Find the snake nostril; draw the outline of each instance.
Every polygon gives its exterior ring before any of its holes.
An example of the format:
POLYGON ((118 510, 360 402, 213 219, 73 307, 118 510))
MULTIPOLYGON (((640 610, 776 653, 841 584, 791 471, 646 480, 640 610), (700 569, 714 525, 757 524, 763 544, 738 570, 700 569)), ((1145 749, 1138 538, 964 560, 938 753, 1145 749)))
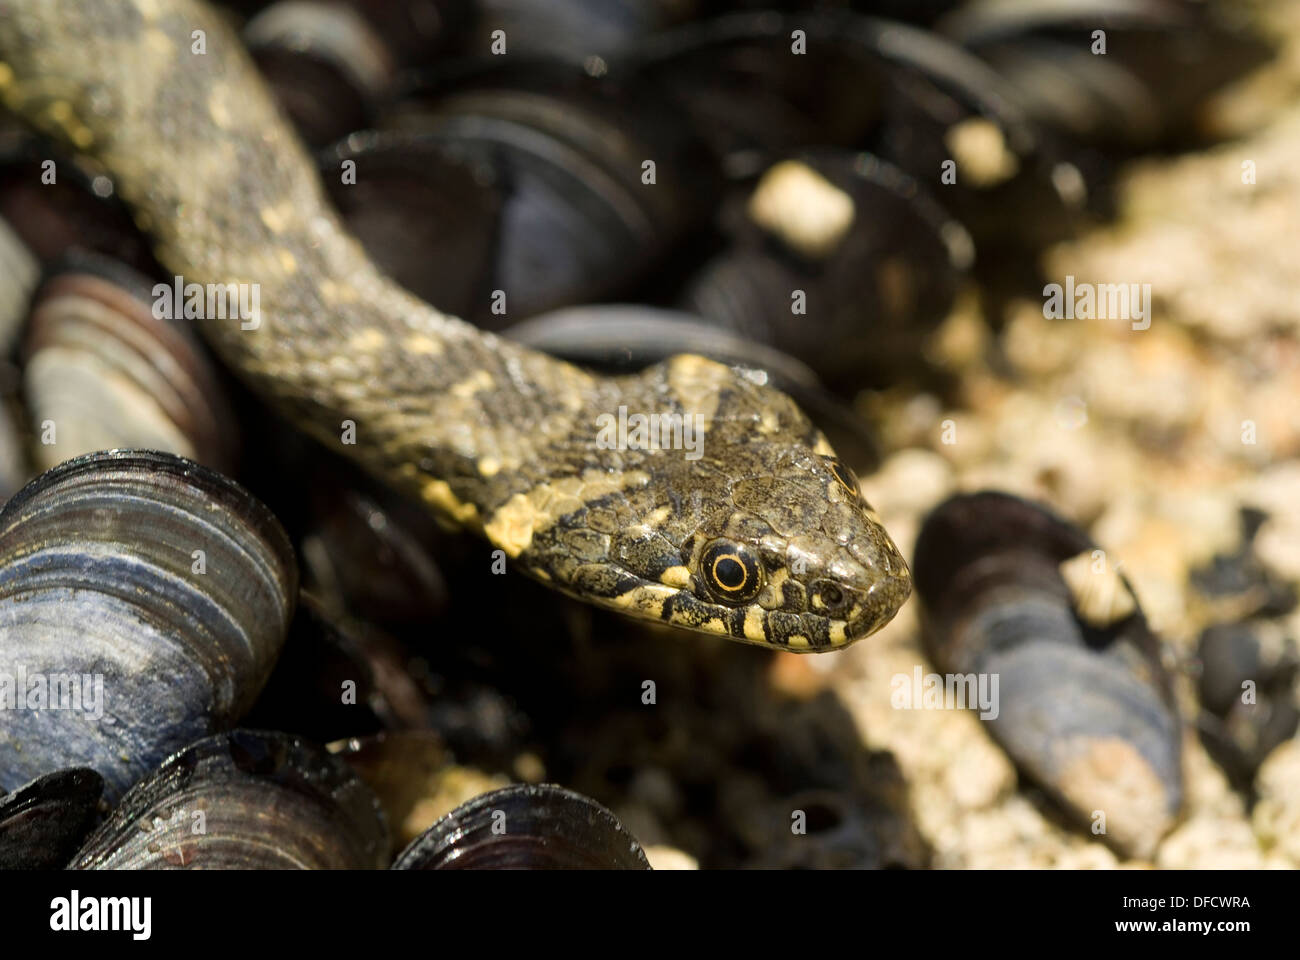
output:
POLYGON ((846 598, 843 590, 833 584, 829 584, 822 587, 819 592, 820 599, 828 612, 834 613, 842 609, 846 602, 846 598))

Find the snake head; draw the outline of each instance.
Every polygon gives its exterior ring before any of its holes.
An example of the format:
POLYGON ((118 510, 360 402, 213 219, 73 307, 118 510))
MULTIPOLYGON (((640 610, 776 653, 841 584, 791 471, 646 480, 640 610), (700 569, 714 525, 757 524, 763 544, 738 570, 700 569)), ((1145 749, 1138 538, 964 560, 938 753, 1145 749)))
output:
POLYGON ((691 573, 691 587, 674 601, 672 621, 713 628, 741 641, 804 653, 840 648, 875 631, 889 621, 911 594, 911 579, 907 565, 860 490, 854 473, 833 455, 795 445, 771 449, 756 460, 765 464, 765 473, 734 478, 730 483, 729 508, 710 515, 680 547, 683 564, 691 573))
MULTIPOLYGON (((863 499, 854 473, 834 455, 827 441, 789 397, 771 388, 758 376, 697 357, 682 355, 646 372, 650 390, 644 406, 701 418, 702 440, 689 458, 681 450, 623 451, 618 456, 623 476, 639 475, 645 483, 619 497, 613 513, 596 521, 584 514, 580 525, 604 528, 598 549, 604 562, 584 565, 571 592, 631 614, 745 642, 798 652, 818 652, 842 647, 879 629, 893 617, 912 592, 909 569, 871 506, 863 499)), ((582 531, 583 543, 592 542, 589 529, 582 531)))

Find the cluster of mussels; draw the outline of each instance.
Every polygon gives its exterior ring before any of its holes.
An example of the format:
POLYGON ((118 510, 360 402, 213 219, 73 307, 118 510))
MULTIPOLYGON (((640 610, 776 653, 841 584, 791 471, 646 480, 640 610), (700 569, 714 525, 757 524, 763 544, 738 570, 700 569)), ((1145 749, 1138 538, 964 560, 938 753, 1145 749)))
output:
MULTIPOLYGON (((158 317, 152 289, 167 278, 121 204, 109 173, 0 121, 0 335, 6 352, 0 458, 0 672, 13 703, 0 712, 0 867, 264 867, 645 866, 677 849, 706 866, 926 866, 929 851, 905 813, 905 785, 890 755, 866 751, 847 711, 828 691, 799 695, 773 680, 776 655, 658 631, 571 603, 491 568, 483 546, 454 536, 264 409, 217 365, 183 320, 158 317)), ((1034 284, 1036 252, 1108 210, 1111 171, 1134 152, 1186 144, 1205 99, 1270 55, 1222 6, 1173 0, 864 0, 752 3, 748 0, 308 0, 232 0, 225 7, 318 164, 345 221, 380 265, 416 294, 481 326, 597 370, 627 370, 685 351, 764 370, 817 420, 845 460, 869 470, 879 453, 848 401, 855 391, 928 376, 923 346, 965 288, 992 299, 1034 284)), ((1142 855, 1178 813, 1180 725, 1158 645, 1126 580, 1090 576, 1091 541, 1061 518, 1010 495, 954 497, 928 518, 914 560, 931 658, 946 671, 1001 676, 1003 707, 990 730, 1023 770, 1083 821, 1105 808, 1114 844, 1142 855)), ((1231 711, 1243 647, 1221 630, 1203 640, 1215 733, 1234 759, 1231 711)))

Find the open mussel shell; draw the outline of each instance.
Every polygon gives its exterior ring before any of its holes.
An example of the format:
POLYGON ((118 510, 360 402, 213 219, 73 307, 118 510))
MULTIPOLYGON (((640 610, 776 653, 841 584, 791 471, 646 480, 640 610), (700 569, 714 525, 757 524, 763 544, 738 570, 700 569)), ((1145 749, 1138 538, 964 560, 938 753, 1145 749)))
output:
POLYGON ((1093 831, 1130 856, 1147 857, 1175 820, 1182 802, 1179 724, 1159 650, 1128 583, 1087 536, 1043 508, 1007 494, 986 492, 954 496, 928 515, 918 538, 912 572, 925 613, 925 647, 934 663, 950 677, 972 678, 994 693, 992 707, 981 712, 990 731, 1017 764, 1093 831))
POLYGON ((247 22, 242 36, 263 76, 303 139, 313 146, 322 146, 369 125, 403 67, 421 67, 458 41, 473 17, 473 0, 283 0, 265 7, 247 22))
MULTIPOLYGON (((385 171, 400 164, 400 154, 441 152, 452 160, 436 160, 415 189, 422 207, 407 214, 418 238, 429 232, 418 225, 422 208, 471 208, 455 217, 471 223, 470 248, 459 255, 476 283, 465 318, 497 330, 516 320, 565 305, 609 299, 644 279, 676 241, 710 212, 712 199, 707 189, 711 168, 702 164, 658 99, 622 98, 579 73, 551 65, 477 72, 428 81, 383 116, 381 138, 371 147, 350 143, 334 152, 343 160, 355 149, 382 151, 385 171), (444 186, 435 178, 450 165, 467 165, 478 186, 465 190, 461 173, 444 186), (480 256, 485 238, 490 245, 485 275, 480 256), (392 143, 393 132, 408 137, 408 146, 392 143)), ((435 288, 434 247, 423 265, 427 278, 411 267, 412 251, 394 265, 408 267, 399 278, 418 291, 435 288)), ((365 220, 375 215, 344 199, 344 212, 365 220)), ((365 156, 356 156, 358 186, 370 165, 365 156)), ((388 203, 407 203, 405 190, 388 198, 388 203)), ((455 279, 452 294, 464 289, 466 279, 455 279)), ((373 253, 386 270, 383 246, 373 253)), ((346 194, 350 185, 333 188, 346 194)))
POLYGON ((1300 696, 1295 680, 1300 676, 1300 662, 1294 644, 1276 624, 1261 618, 1212 625, 1203 630, 1197 645, 1197 662, 1200 671, 1198 690, 1203 711, 1196 721, 1202 742, 1212 757, 1219 763, 1235 787, 1249 795, 1260 763, 1280 744, 1292 738, 1300 725, 1300 696))
POLYGON ((174 286, 164 284, 159 291, 143 276, 115 260, 83 252, 66 257, 49 272, 33 298, 24 347, 23 382, 39 466, 44 469, 88 452, 118 448, 162 450, 202 462, 216 469, 229 469, 238 446, 235 423, 216 373, 202 346, 179 320, 160 318, 154 292, 170 297, 174 286))
POLYGON ((232 726, 251 706, 275 663, 294 608, 297 590, 296 564, 285 532, 266 508, 233 481, 195 463, 161 452, 110 451, 74 459, 38 477, 15 495, 0 513, 0 697, 5 697, 5 723, 0 735, 0 786, 10 788, 49 771, 75 765, 96 769, 106 780, 105 796, 112 801, 171 752, 216 730, 232 726))
POLYGON ((0 870, 29 869, 60 869, 67 864, 93 825, 104 782, 95 771, 84 768, 73 768, 48 774, 7 794, 0 790, 0 870))
POLYGON ((842 459, 865 470, 879 461, 879 447, 864 422, 822 386, 816 374, 809 367, 789 355, 724 328, 711 325, 690 314, 639 305, 612 304, 571 307, 536 316, 503 331, 507 337, 566 360, 609 373, 630 373, 678 354, 697 354, 731 365, 740 366, 765 375, 765 382, 791 395, 826 434, 842 459))
MULTIPOLYGON (((651 37, 637 47, 630 71, 641 82, 679 106, 687 123, 696 130, 723 166, 733 172, 743 171, 752 158, 769 162, 775 155, 812 144, 849 146, 865 142, 882 118, 886 81, 881 66, 868 48, 839 42, 818 43, 828 36, 817 28, 828 19, 824 13, 802 13, 798 16, 766 12, 733 14, 687 24, 651 37), (792 37, 795 30, 805 31, 814 47, 810 56, 794 55, 792 37)), ((837 27, 844 19, 833 18, 837 27)))
POLYGON ((282 733, 239 730, 213 735, 175 754, 128 792, 108 819, 86 842, 70 865, 76 869, 382 869, 388 862, 388 828, 373 792, 343 762, 315 744, 282 733))
POLYGON ((864 148, 943 196, 944 205, 980 240, 1037 245, 1064 236, 1082 199, 1064 188, 1064 169, 1044 146, 1027 115, 1014 104, 1008 84, 984 62, 936 34, 906 24, 844 11, 820 10, 786 14, 772 12, 733 14, 664 32, 643 44, 630 71, 637 82, 651 85, 673 100, 732 177, 745 178, 796 152, 813 147, 864 148))
POLYGON ((247 22, 242 36, 273 93, 303 138, 310 144, 324 144, 368 124, 375 103, 387 90, 398 67, 382 36, 367 21, 360 4, 295 0, 271 4, 247 22))
POLYGON ((605 807, 582 795, 552 784, 537 785, 515 785, 481 795, 448 813, 402 852, 392 866, 396 869, 651 869, 640 845, 605 807))
POLYGON ((990 63, 1008 82, 1016 101, 1036 120, 1083 142, 1145 148, 1187 132, 1199 106, 1213 93, 1263 63, 1272 54, 1267 44, 1227 21, 1212 5, 1161 0, 1060 0, 1047 4, 1034 0, 972 0, 939 21, 935 29, 990 63), (1095 30, 1105 31, 1105 53, 1094 52, 1095 30))
POLYGON ((352 134, 318 156, 323 181, 350 230, 382 268, 406 288, 458 316, 471 317, 484 310, 494 288, 498 225, 504 198, 493 164, 474 160, 441 139, 429 139, 402 132, 365 132, 352 134), (348 163, 355 164, 355 182, 346 182, 342 173, 348 163))
POLYGON ((865 152, 819 151, 773 165, 758 181, 733 229, 733 246, 705 265, 687 286, 682 302, 687 309, 745 338, 755 339, 805 362, 831 387, 885 382, 921 354, 922 343, 948 313, 976 255, 969 234, 907 173, 865 152), (810 206, 835 212, 812 223, 805 214, 810 206))

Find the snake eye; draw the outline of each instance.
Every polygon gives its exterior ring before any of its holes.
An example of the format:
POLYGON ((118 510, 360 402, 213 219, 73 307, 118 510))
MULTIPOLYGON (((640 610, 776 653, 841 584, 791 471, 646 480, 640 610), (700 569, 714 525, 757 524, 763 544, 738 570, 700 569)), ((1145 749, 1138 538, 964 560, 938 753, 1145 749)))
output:
POLYGON ((842 487, 855 499, 860 498, 860 489, 857 477, 851 468, 834 458, 827 458, 826 462, 829 470, 842 487))
POLYGON ((756 554, 748 548, 727 540, 715 540, 708 544, 701 555, 700 568, 701 578, 712 595, 721 602, 737 605, 748 601, 757 595, 763 585, 763 571, 756 554))

